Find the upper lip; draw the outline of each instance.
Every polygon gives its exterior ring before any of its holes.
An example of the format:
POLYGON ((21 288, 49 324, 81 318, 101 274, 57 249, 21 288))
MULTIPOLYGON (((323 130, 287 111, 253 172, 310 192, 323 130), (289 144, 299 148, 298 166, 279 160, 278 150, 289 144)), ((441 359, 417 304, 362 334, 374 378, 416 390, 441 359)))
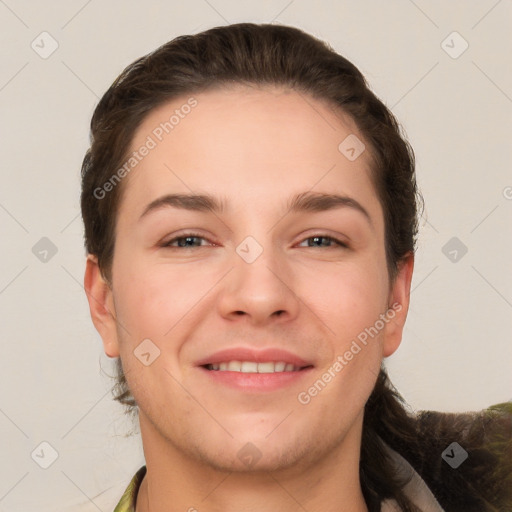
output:
POLYGON ((197 366, 204 366, 210 364, 217 364, 222 362, 235 361, 268 362, 283 362, 292 364, 298 367, 303 367, 312 366, 312 363, 305 360, 297 355, 285 350, 277 348, 268 348, 261 350, 257 350, 246 347, 234 347, 221 350, 214 353, 197 361, 197 366))

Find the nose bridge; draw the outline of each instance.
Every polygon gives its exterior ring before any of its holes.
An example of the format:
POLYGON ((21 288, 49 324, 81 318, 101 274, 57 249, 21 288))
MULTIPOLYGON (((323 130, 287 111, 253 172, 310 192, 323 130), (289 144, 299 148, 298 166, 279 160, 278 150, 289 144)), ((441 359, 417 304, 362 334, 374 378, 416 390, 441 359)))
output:
POLYGON ((273 242, 271 234, 262 230, 256 236, 248 235, 236 246, 233 258, 233 268, 228 277, 228 285, 224 287, 220 303, 221 312, 224 316, 234 314, 238 315, 242 312, 251 317, 256 321, 263 321, 278 313, 282 315, 284 311, 290 315, 295 315, 297 310, 297 299, 290 286, 291 276, 288 270, 283 252, 273 242))
POLYGON ((258 237, 261 243, 254 236, 250 235, 246 237, 240 242, 236 248, 235 268, 234 270, 240 283, 251 289, 254 296, 256 296, 256 290, 269 300, 274 299, 276 295, 282 296, 283 279, 285 276, 279 278, 279 273, 285 273, 286 271, 282 252, 274 243, 269 233, 263 234, 259 233, 258 237))

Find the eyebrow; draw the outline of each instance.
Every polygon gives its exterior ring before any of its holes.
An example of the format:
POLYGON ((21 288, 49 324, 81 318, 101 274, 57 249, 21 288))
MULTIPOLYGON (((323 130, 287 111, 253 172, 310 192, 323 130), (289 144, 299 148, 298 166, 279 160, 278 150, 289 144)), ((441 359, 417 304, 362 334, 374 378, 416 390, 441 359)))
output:
MULTIPOLYGON (((306 212, 321 212, 341 208, 351 208, 361 213, 372 226, 372 220, 367 210, 356 200, 350 197, 336 194, 331 194, 312 192, 308 191, 296 195, 291 198, 288 203, 288 210, 295 213, 306 212)), ((170 207, 192 211, 218 213, 223 213, 226 209, 226 202, 211 195, 207 194, 167 194, 156 199, 147 205, 140 217, 139 220, 154 211, 159 210, 165 207, 170 207)))

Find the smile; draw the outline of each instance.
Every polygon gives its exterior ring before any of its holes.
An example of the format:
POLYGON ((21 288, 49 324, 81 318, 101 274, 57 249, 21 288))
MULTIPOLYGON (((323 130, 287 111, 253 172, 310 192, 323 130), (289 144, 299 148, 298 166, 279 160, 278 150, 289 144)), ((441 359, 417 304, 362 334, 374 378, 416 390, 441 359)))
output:
POLYGON ((293 372, 300 371, 302 368, 293 364, 280 361, 281 362, 266 362, 244 361, 239 361, 234 360, 217 363, 204 365, 208 370, 219 371, 226 371, 246 373, 272 373, 293 372))

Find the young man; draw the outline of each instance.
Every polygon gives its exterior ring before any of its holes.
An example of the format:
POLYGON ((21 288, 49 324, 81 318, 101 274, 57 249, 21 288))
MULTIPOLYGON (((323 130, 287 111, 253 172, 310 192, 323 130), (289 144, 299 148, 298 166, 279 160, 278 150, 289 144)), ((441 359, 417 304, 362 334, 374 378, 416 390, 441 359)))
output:
MULTIPOLYGON (((389 384, 381 362, 399 347, 408 310, 418 213, 413 154, 392 115, 367 87, 355 66, 310 36, 289 26, 238 24, 175 40, 129 66, 101 99, 92 120, 92 145, 84 160, 82 202, 88 254, 85 281, 92 319, 102 338, 106 355, 119 360, 119 400, 137 409, 146 463, 135 476, 115 511, 257 511, 498 510, 509 491, 490 492, 485 484, 475 490, 473 478, 482 474, 489 482, 510 477, 509 467, 500 462, 496 475, 486 475, 477 454, 488 441, 473 436, 476 417, 459 418, 467 432, 452 429, 446 415, 410 417, 389 384), (433 443, 422 437, 426 425, 439 427, 433 443), (459 497, 447 497, 443 486, 456 482, 459 497), (444 450, 459 463, 457 470, 442 460, 444 450)), ((504 451, 485 450, 490 464, 496 465, 504 451)), ((503 430, 505 413, 488 417, 503 430)))

